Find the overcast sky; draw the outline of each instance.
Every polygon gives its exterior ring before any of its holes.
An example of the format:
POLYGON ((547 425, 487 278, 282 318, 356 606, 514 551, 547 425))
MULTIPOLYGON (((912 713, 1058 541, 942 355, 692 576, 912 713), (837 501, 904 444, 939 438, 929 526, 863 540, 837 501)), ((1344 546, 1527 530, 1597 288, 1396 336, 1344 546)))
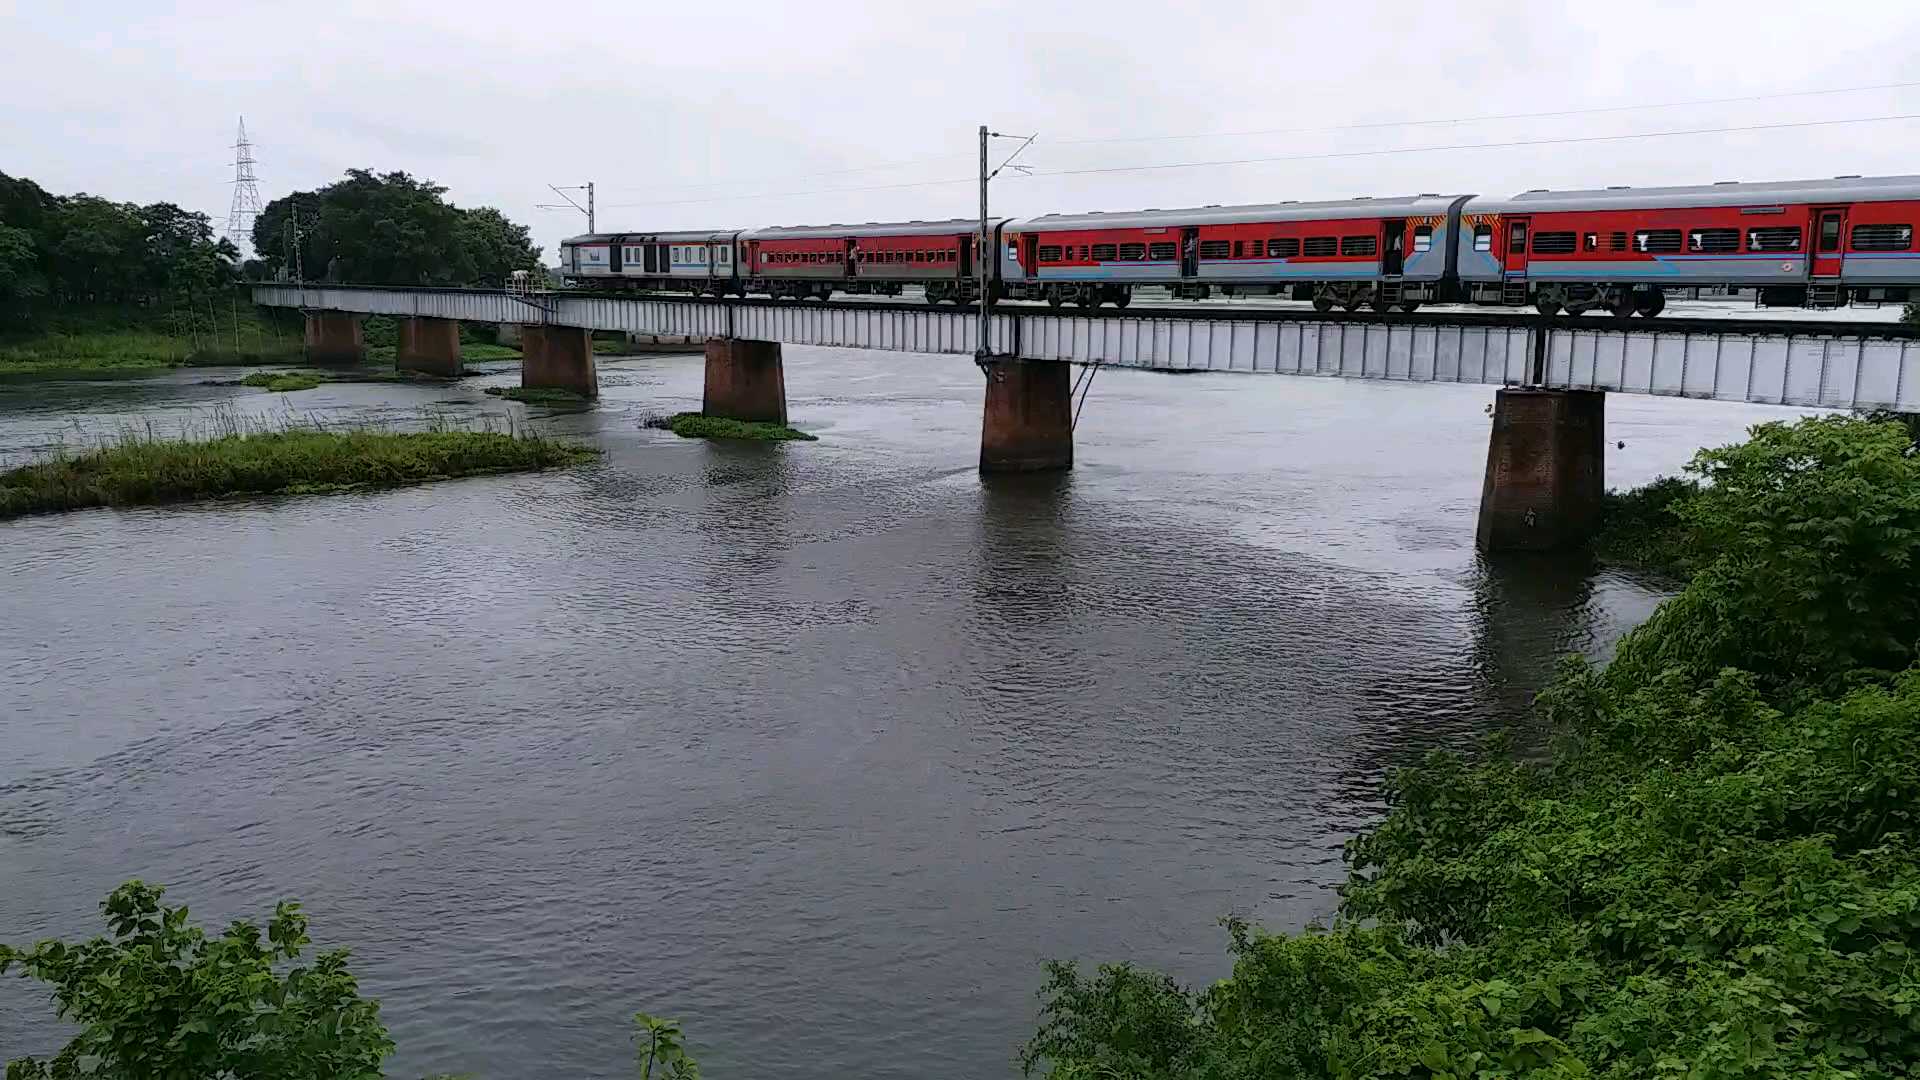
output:
POLYGON ((0 170, 63 192, 82 190, 133 202, 168 200, 226 219, 235 119, 243 112, 256 143, 263 199, 327 183, 349 166, 406 171, 442 182, 459 205, 494 205, 531 227, 552 261, 557 239, 585 229, 581 214, 536 209, 558 200, 545 185, 598 183, 600 229, 743 226, 973 215, 976 125, 1041 137, 1021 158, 1040 174, 995 182, 994 212, 1013 214, 1437 192, 1513 193, 1518 190, 1920 172, 1920 119, 1620 141, 1417 151, 1428 147, 1920 114, 1920 4, 1622 3, 1203 3, 833 3, 483 2, 198 3, 0 0, 0 170), (1046 172, 1278 156, 1297 160, 1061 176, 1046 172), (1659 109, 1666 103, 1903 83, 1915 86, 1659 109), (1404 124, 1614 106, 1650 106, 1583 115, 1404 124), (946 179, 959 183, 849 191, 946 179))

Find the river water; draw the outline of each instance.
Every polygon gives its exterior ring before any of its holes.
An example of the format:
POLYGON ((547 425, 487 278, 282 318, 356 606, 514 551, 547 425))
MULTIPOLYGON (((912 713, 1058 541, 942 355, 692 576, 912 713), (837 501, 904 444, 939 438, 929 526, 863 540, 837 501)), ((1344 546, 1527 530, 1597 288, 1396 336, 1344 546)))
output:
MULTIPOLYGON (((605 458, 570 472, 464 480, 400 491, 71 514, 0 523, 0 941, 95 932, 98 900, 127 877, 162 882, 213 926, 300 898, 322 945, 345 945, 401 1045, 391 1075, 628 1076, 627 1019, 636 1009, 679 1017, 711 1076, 1007 1078, 1034 1019, 1042 958, 1131 959, 1201 981, 1225 974, 1224 914, 1290 930, 1331 914, 1343 840, 1378 814, 1383 772, 1427 751, 1526 723, 1524 703, 1565 651, 1601 654, 1660 599, 1659 586, 1568 559, 1480 560, 1472 545, 1492 389, 1260 376, 1100 373, 1085 407, 1070 476, 984 479, 975 472, 982 381, 966 359, 789 347, 791 415, 823 441, 780 446, 688 442, 640 424, 645 415, 699 407, 699 357, 640 358, 604 366, 601 405, 560 415, 485 398, 478 387, 517 380, 511 369, 447 388, 341 384, 290 396, 200 382, 238 373, 181 372, 143 381, 0 387, 0 465, 125 427, 205 426, 216 410, 412 423, 425 411, 509 418, 594 442, 605 458)), ((1618 395, 1609 401, 1609 483, 1638 484, 1779 410, 1618 395)), ((42 990, 0 981, 0 1058, 59 1044, 42 990)))

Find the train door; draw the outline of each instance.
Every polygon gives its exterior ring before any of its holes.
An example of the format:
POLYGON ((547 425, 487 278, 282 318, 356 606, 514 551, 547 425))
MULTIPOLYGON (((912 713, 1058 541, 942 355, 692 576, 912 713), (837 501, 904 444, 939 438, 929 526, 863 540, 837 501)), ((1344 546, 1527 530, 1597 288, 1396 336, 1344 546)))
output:
POLYGON ((1820 207, 1814 211, 1814 235, 1810 265, 1810 276, 1813 281, 1837 280, 1842 274, 1844 255, 1843 251, 1847 212, 1847 207, 1820 207))
POLYGON ((1530 217, 1505 217, 1505 274, 1508 278, 1525 277, 1528 265, 1528 245, 1530 230, 1530 217))
POLYGON ((844 269, 844 276, 849 279, 857 277, 857 262, 860 255, 856 238, 848 237, 845 241, 843 257, 844 269))
POLYGON ((1184 278, 1193 278, 1199 275, 1198 258, 1198 227, 1184 227, 1182 231, 1180 251, 1180 275, 1184 278))
POLYGON ((1021 236, 1022 243, 1020 259, 1025 277, 1029 279, 1036 279, 1040 276, 1039 271, 1038 249, 1040 237, 1038 233, 1026 233, 1021 236))
POLYGON ((1403 273, 1404 263, 1404 248, 1407 231, 1407 221, 1403 219, 1391 219, 1384 222, 1381 243, 1382 258, 1381 275, 1390 277, 1399 276, 1403 273))
POLYGON ((615 274, 621 273, 623 269, 623 257, 626 249, 623 247, 624 237, 613 237, 609 243, 609 272, 615 274))
POLYGON ((657 256, 657 245, 649 242, 641 246, 643 272, 647 275, 654 275, 659 272, 657 256))

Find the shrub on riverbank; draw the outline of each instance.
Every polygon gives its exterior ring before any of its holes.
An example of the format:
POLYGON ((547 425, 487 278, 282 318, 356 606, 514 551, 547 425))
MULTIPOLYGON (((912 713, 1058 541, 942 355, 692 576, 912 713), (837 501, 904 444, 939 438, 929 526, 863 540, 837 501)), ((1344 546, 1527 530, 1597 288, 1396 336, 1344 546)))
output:
POLYGON ((1278 936, 1231 923, 1232 977, 1200 991, 1123 963, 1086 974, 1067 964, 1049 968, 1041 1029, 1026 1050, 1026 1069, 1055 1077, 1654 1077, 1906 1077, 1920 1054, 1920 971, 1911 962, 1920 942, 1920 678, 1914 560, 1920 557, 1920 475, 1903 428, 1850 418, 1756 427, 1749 442, 1699 455, 1700 490, 1674 499, 1695 573, 1685 589, 1625 640, 1608 670, 1571 666, 1536 703, 1562 741, 1550 764, 1520 764, 1498 749, 1476 758, 1440 753, 1389 780, 1387 819, 1348 845, 1349 876, 1332 929, 1278 936))
POLYGON ((0 472, 0 519, 30 514, 104 506, 151 505, 237 495, 288 494, 398 486, 469 475, 542 469, 576 463, 594 455, 591 449, 526 433, 465 430, 402 432, 285 427, 275 430, 244 430, 231 423, 213 438, 170 440, 133 432, 110 445, 0 472))

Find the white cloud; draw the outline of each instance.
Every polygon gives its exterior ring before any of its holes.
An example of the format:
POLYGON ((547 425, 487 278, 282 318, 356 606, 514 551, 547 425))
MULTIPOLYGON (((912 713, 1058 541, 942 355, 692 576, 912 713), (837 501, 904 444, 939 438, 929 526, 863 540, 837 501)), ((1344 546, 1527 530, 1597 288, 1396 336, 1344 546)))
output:
MULTIPOLYGON (((598 183, 603 228, 677 227, 942 217, 973 212, 974 126, 1042 134, 1025 159, 1042 171, 1920 113, 1920 88, 1564 117, 1099 144, 1070 139, 1301 128, 1713 98, 1903 81, 1920 51, 1920 8, 1896 2, 1854 5, 1843 20, 1795 5, 1319 4, 1024 3, 916 5, 842 2, 813 7, 738 2, 695 10, 631 3, 355 3, 316 6, 116 3, 17 6, 0 15, 0 168, 60 191, 87 190, 126 200, 173 200, 225 218, 233 120, 244 111, 257 142, 264 198, 328 182, 350 166, 401 169, 445 183, 458 203, 498 205, 548 247, 584 225, 576 214, 535 210, 554 199, 546 184, 598 183), (936 187, 844 190, 948 177, 964 181, 936 187)), ((995 211, 1017 213, 1394 194, 1915 172, 1916 121, 1617 142, 1351 157, 1171 171, 1006 180, 995 187, 995 211)))

